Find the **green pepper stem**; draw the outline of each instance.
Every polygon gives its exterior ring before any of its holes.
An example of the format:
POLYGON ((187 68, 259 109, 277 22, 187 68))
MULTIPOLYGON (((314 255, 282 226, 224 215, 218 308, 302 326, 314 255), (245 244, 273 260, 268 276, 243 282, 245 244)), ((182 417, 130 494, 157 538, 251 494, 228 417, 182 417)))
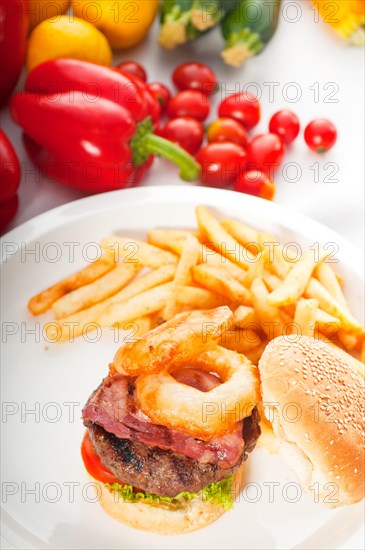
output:
POLYGON ((180 177, 186 181, 194 181, 199 177, 200 171, 200 166, 190 154, 176 144, 166 139, 151 133, 149 133, 142 138, 139 144, 143 149, 146 152, 159 155, 169 160, 180 167, 180 177))

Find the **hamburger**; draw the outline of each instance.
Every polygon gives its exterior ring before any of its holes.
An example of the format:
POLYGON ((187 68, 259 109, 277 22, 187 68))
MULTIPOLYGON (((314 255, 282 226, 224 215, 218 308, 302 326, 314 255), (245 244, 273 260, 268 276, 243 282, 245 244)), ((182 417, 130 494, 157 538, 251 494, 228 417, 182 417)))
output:
MULTIPOLYGON (((243 463, 254 448, 260 433, 257 404, 259 383, 257 369, 239 354, 220 348, 217 344, 218 335, 204 338, 204 343, 197 342, 198 331, 193 327, 201 327, 200 321, 215 315, 230 322, 232 314, 228 308, 224 307, 210 312, 196 312, 179 314, 142 338, 118 350, 108 375, 90 397, 83 410, 83 420, 86 430, 82 446, 82 455, 86 469, 94 482, 101 505, 112 517, 130 526, 162 534, 186 533, 208 525, 230 508, 243 483, 243 463), (215 389, 223 388, 226 382, 215 370, 215 365, 211 363, 206 366, 202 360, 222 355, 223 359, 238 364, 238 372, 245 375, 246 399, 241 400, 237 419, 226 428, 222 420, 219 434, 212 438, 193 436, 189 418, 181 413, 181 427, 173 429, 167 417, 165 423, 154 421, 148 410, 142 410, 138 386, 145 374, 136 374, 138 367, 130 361, 131 376, 123 370, 131 357, 138 357, 141 365, 146 361, 150 374, 156 366, 162 367, 158 349, 165 354, 165 365, 171 380, 181 394, 193 391, 194 396, 204 401, 211 401, 215 389), (187 341, 182 346, 182 337, 187 341)), ((228 366, 217 365, 217 372, 228 366)), ((208 414, 206 421, 209 427, 210 419, 208 414)))
POLYGON ((355 503, 364 498, 365 431, 364 416, 365 394, 363 373, 364 365, 342 350, 310 337, 286 336, 277 338, 268 344, 259 362, 262 396, 267 416, 272 423, 280 454, 295 472, 303 489, 309 493, 317 483, 319 501, 328 506, 333 507, 355 503))

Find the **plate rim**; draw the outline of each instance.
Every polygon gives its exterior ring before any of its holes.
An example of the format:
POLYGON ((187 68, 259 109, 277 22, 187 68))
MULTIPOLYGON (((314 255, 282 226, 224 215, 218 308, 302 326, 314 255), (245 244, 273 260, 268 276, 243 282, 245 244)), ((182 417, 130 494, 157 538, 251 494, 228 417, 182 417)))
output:
MULTIPOLYGON (((283 205, 253 196, 229 190, 206 187, 173 185, 166 186, 160 185, 122 189, 85 197, 69 202, 46 211, 19 225, 3 235, 0 240, 2 243, 11 242, 26 244, 44 235, 47 231, 55 229, 66 222, 78 218, 82 215, 89 215, 117 204, 117 197, 120 196, 128 202, 149 203, 177 202, 177 201, 202 203, 206 200, 210 203, 214 202, 216 208, 220 208, 223 197, 235 199, 235 206, 239 206, 240 203, 246 207, 252 205, 252 210, 258 209, 263 216, 268 213, 267 218, 279 221, 281 216, 283 225, 308 226, 308 232, 326 235, 328 239, 334 239, 342 250, 341 255, 350 256, 356 261, 350 263, 357 275, 364 279, 364 272, 363 268, 365 253, 346 238, 329 227, 311 217, 301 213, 290 206, 283 205), (289 224, 290 220, 294 220, 294 224, 289 224)), ((2 245, 0 263, 4 263, 4 254, 2 245)))

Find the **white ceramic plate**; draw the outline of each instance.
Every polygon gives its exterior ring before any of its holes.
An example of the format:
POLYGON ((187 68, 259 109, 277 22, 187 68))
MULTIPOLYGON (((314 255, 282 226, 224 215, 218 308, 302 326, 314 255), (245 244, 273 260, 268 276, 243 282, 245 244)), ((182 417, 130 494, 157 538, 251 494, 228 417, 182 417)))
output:
POLYGON ((234 510, 209 527, 188 535, 172 537, 162 537, 128 528, 110 519, 96 503, 79 452, 83 429, 80 417, 83 404, 106 372, 106 367, 118 345, 110 329, 94 342, 81 339, 71 344, 49 345, 41 336, 41 326, 48 317, 34 318, 27 312, 26 303, 30 296, 82 266, 95 255, 95 243, 103 236, 116 232, 142 238, 148 229, 156 226, 195 227, 194 206, 204 204, 217 208, 223 216, 233 216, 261 228, 273 231, 284 243, 296 241, 305 248, 315 242, 332 243, 337 247, 338 268, 345 278, 347 295, 357 316, 362 316, 362 262, 357 251, 340 237, 320 224, 269 202, 225 191, 190 187, 152 187, 117 192, 92 197, 60 207, 28 222, 6 235, 2 243, 2 311, 3 345, 1 365, 2 387, 2 464, 3 548, 102 549, 165 549, 302 548, 362 548, 363 503, 337 510, 328 510, 313 502, 313 498, 301 494, 294 475, 279 458, 259 449, 247 460, 247 487, 234 510))

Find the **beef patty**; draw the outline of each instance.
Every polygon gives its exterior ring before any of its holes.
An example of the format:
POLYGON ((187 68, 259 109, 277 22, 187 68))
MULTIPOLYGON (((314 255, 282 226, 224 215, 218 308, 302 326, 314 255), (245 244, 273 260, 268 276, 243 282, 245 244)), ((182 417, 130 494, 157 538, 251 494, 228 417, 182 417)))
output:
POLYGON ((164 496, 173 497, 183 491, 197 492, 207 485, 213 482, 219 482, 235 471, 247 457, 247 453, 252 451, 260 434, 258 410, 254 408, 251 416, 245 419, 243 425, 243 438, 246 443, 240 461, 232 468, 223 468, 215 464, 203 463, 178 453, 149 446, 143 443, 119 438, 93 423, 88 422, 89 435, 95 450, 104 466, 108 468, 121 481, 147 492, 164 496))

